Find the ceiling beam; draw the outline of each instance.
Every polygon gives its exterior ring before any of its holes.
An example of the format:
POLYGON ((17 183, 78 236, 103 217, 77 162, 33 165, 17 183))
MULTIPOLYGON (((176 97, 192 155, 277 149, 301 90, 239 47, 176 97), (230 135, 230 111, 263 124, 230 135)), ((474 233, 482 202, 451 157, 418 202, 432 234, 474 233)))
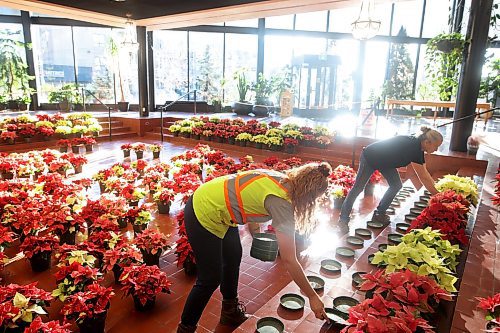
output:
POLYGON ((76 8, 49 3, 41 1, 29 0, 0 0, 0 6, 3 7, 44 14, 52 16, 66 18, 81 21, 121 28, 125 27, 126 18, 76 8))

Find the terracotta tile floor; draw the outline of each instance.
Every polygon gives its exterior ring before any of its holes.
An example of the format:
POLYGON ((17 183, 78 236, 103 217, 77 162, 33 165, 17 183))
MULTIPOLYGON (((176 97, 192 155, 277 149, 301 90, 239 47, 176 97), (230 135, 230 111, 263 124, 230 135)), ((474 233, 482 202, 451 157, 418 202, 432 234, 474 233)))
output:
MULTIPOLYGON (((247 305, 248 313, 253 315, 249 320, 236 329, 218 324, 221 294, 217 291, 207 307, 200 321, 198 332, 254 332, 257 319, 266 316, 278 316, 285 324, 287 332, 336 332, 334 328, 315 318, 308 307, 297 313, 289 313, 279 307, 279 296, 286 292, 300 292, 285 270, 279 258, 273 263, 261 262, 249 256, 251 238, 246 229, 241 228, 240 232, 244 250, 240 279, 240 297, 247 305)), ((322 276, 327 281, 322 297, 327 305, 331 305, 334 297, 343 295, 352 296, 361 300, 364 296, 352 287, 351 274, 357 271, 371 271, 374 267, 369 265, 367 259, 368 255, 377 251, 377 246, 382 243, 387 243, 387 234, 394 231, 396 222, 401 222, 418 194, 407 200, 396 212, 392 225, 381 231, 373 230, 373 237, 366 240, 363 248, 356 250, 355 259, 346 260, 335 255, 335 247, 346 245, 345 236, 341 237, 337 231, 335 223, 339 212, 330 206, 324 207, 317 213, 320 221, 318 228, 310 237, 311 243, 300 249, 299 260, 308 273, 322 276), (342 273, 337 275, 328 275, 320 271, 319 262, 325 258, 333 258, 343 262, 342 273)), ((115 288, 116 295, 112 302, 106 324, 106 332, 175 332, 186 297, 195 279, 187 276, 175 264, 175 255, 171 252, 166 252, 161 259, 161 269, 166 272, 173 282, 171 295, 159 295, 154 311, 145 314, 134 311, 131 298, 123 298, 118 286, 114 285, 112 275, 105 276, 104 284, 115 288)), ((48 272, 33 274, 27 261, 21 260, 6 267, 1 276, 5 282, 28 283, 36 280, 43 289, 52 290, 56 286, 53 278, 54 268, 48 272)), ((90 176, 98 170, 122 160, 122 153, 119 148, 121 144, 130 140, 101 143, 97 151, 88 155, 90 163, 84 167, 84 175, 90 176)), ((357 227, 365 227, 370 213, 376 205, 383 191, 383 186, 376 189, 374 197, 360 197, 354 211, 355 215, 352 230, 357 227)), ((156 216, 154 223, 164 232, 172 235, 172 242, 177 238, 173 216, 180 209, 178 205, 174 205, 169 216, 156 216)), ((161 159, 166 160, 175 154, 182 152, 190 147, 165 143, 161 159)), ((500 288, 489 280, 479 281, 479 288, 491 290, 500 288)), ((50 310, 50 319, 58 318, 59 302, 55 302, 50 310)), ((464 289, 476 293, 477 281, 464 289)), ((97 184, 92 189, 92 195, 98 195, 97 184)), ((493 252, 494 258, 499 250, 496 246, 493 252)), ((245 154, 235 152, 233 157, 237 157, 245 154)), ((141 138, 144 143, 154 141, 141 138)), ((493 262, 489 262, 485 267, 492 267, 493 262)), ((494 262, 494 266, 500 268, 500 263, 494 262)), ((128 230, 127 235, 132 238, 132 233, 128 230)), ((151 159, 150 155, 146 154, 146 160, 151 159)), ((14 252, 16 248, 8 250, 14 252)), ((498 239, 495 233, 494 240, 498 239)))

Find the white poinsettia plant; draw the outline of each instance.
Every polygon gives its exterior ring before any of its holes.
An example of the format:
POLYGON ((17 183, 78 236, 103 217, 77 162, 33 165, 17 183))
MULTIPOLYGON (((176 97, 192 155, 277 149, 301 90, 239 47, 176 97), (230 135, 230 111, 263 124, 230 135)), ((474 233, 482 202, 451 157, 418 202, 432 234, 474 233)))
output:
POLYGON ((445 175, 443 178, 439 179, 435 186, 438 191, 442 192, 446 190, 452 190, 458 194, 462 194, 464 196, 476 207, 478 200, 478 188, 476 183, 469 177, 464 177, 453 175, 445 175))

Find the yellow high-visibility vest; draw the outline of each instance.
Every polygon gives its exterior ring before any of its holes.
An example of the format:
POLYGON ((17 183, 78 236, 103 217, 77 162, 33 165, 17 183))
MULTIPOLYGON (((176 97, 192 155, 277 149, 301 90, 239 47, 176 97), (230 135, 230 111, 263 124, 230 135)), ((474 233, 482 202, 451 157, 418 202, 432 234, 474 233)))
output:
POLYGON ((289 201, 288 192, 286 185, 282 184, 283 174, 269 170, 253 170, 235 174, 229 175, 216 178, 200 186, 195 192, 193 196, 193 206, 195 214, 201 225, 209 231, 220 238, 223 238, 229 227, 250 222, 256 222, 260 223, 269 221, 271 218, 264 206, 264 201, 268 195, 274 195, 289 201))

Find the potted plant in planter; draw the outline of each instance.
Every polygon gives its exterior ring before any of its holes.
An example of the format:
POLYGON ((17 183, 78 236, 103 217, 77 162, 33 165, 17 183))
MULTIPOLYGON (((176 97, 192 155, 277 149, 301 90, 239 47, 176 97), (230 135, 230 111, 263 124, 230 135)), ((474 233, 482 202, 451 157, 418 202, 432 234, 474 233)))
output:
POLYGON ((178 136, 180 132, 181 126, 177 124, 174 124, 169 127, 169 131, 171 132, 174 137, 177 137, 178 136))
POLYGON ((168 240, 168 237, 156 229, 150 228, 152 229, 147 229, 136 237, 134 239, 134 244, 138 247, 142 254, 143 260, 145 264, 150 266, 155 265, 159 267, 159 261, 160 257, 164 250, 170 248, 168 240))
POLYGON ((372 196, 374 192, 375 185, 381 182, 382 178, 382 174, 377 170, 376 169, 372 175, 371 175, 369 180, 367 184, 365 185, 364 192, 365 196, 372 196))
POLYGON ((483 310, 488 314, 484 317, 488 322, 485 328, 490 332, 496 332, 500 326, 500 292, 492 296, 486 298, 478 297, 475 298, 480 302, 476 307, 483 310))
POLYGON ((70 326, 70 324, 68 323, 61 325, 59 321, 53 320, 45 323, 41 321, 41 317, 36 317, 31 323, 29 327, 25 328, 24 333, 71 333, 70 326))
POLYGON ((129 223, 133 225, 133 227, 135 234, 138 234, 145 230, 150 222, 152 221, 152 215, 148 210, 148 206, 144 205, 135 208, 129 209, 125 216, 125 218, 129 223))
POLYGON ((56 272, 55 276, 57 287, 52 293, 52 296, 57 298, 63 302, 67 299, 66 298, 81 291, 85 291, 85 287, 97 281, 99 274, 97 269, 87 266, 83 266, 79 261, 75 261, 68 265, 64 265, 56 272))
POLYGON ((480 142, 478 138, 470 135, 467 141, 467 150, 468 154, 472 155, 476 155, 479 148, 480 142))
POLYGON ((92 123, 87 126, 87 135, 92 135, 93 137, 97 137, 99 136, 99 132, 103 130, 102 126, 99 123, 95 122, 97 123, 92 123))
POLYGON ((84 137, 81 139, 86 149, 87 154, 93 151, 93 144, 94 146, 97 142, 94 138, 90 137, 84 137))
POLYGON ((211 141, 213 135, 213 131, 211 130, 203 130, 201 136, 199 137, 203 140, 207 141, 211 141))
POLYGON ((68 126, 64 125, 58 125, 60 126, 56 126, 55 133, 58 134, 59 138, 70 138, 72 132, 72 128, 68 126))
POLYGON ((143 157, 144 151, 145 151, 147 147, 146 144, 142 143, 136 143, 132 144, 132 149, 136 154, 137 159, 142 159, 143 157))
POLYGON ((137 187, 132 184, 128 184, 120 190, 120 195, 125 198, 130 206, 137 206, 139 201, 145 197, 147 192, 143 189, 137 187))
POLYGON ((236 136, 235 140, 238 146, 245 147, 250 140, 252 139, 252 135, 248 133, 241 133, 236 136))
POLYGON ((268 138, 270 139, 268 140, 269 144, 269 149, 273 151, 280 151, 283 145, 283 137, 277 136, 273 136, 268 138))
POLYGON ((7 131, 3 131, 0 135, 0 139, 1 139, 11 145, 15 144, 16 138, 17 138, 17 134, 15 132, 7 131))
POLYGON ((176 193, 175 192, 172 188, 168 188, 162 187, 160 190, 154 193, 153 198, 154 201, 157 202, 158 208, 158 213, 161 214, 169 214, 170 207, 172 202, 175 197, 176 193))
POLYGON ((70 111, 73 107, 74 104, 81 104, 81 97, 76 86, 73 83, 69 84, 62 85, 59 89, 55 91, 51 91, 48 96, 49 103, 58 103, 59 111, 70 111))
POLYGON ((247 115, 252 112, 253 104, 246 101, 246 97, 248 92, 250 88, 249 82, 247 81, 246 74, 246 69, 242 68, 235 72, 233 77, 236 80, 239 98, 239 101, 234 103, 233 108, 235 113, 239 115, 247 115))
POLYGON ((116 285, 119 283, 119 279, 125 267, 135 264, 141 263, 142 257, 137 248, 126 243, 119 245, 105 251, 104 253, 103 262, 104 264, 102 269, 106 272, 113 271, 116 285))
POLYGON ((334 202, 334 207, 335 209, 339 209, 341 208, 346 196, 344 192, 345 192, 343 188, 341 187, 334 187, 331 192, 334 202))
POLYGON ((18 131, 19 135, 23 137, 25 142, 28 143, 32 142, 31 141, 31 138, 36 135, 35 126, 35 125, 31 123, 26 123, 28 124, 19 124, 19 126, 18 131))
POLYGON ((171 282, 167 278, 166 274, 159 269, 158 266, 153 266, 141 265, 139 266, 134 266, 126 267, 120 279, 123 286, 122 288, 127 296, 131 295, 133 297, 136 310, 141 311, 146 311, 150 310, 154 307, 157 293, 170 293, 171 282))
POLYGON ((328 136, 323 135, 321 136, 316 137, 316 142, 319 148, 326 149, 332 142, 331 138, 328 136))
POLYGON ((257 135, 252 137, 252 142, 254 143, 254 147, 258 149, 262 149, 264 147, 262 146, 267 146, 269 141, 267 136, 262 134, 257 135))
POLYGON ((285 153, 293 154, 296 152, 296 148, 298 144, 299 143, 297 139, 286 137, 284 140, 285 153))
POLYGON ((161 149, 162 151, 162 145, 158 144, 150 144, 148 147, 151 152, 153 152, 153 159, 158 159, 160 155, 161 149))
POLYGON ((65 157, 71 164, 75 171, 75 174, 78 174, 82 172, 82 168, 84 164, 88 163, 88 161, 86 157, 79 155, 72 154, 68 153, 65 157))
POLYGON ((41 272, 46 270, 50 268, 51 256, 53 250, 57 249, 58 241, 56 237, 49 235, 45 236, 27 236, 21 244, 20 249, 29 260, 33 271, 37 272, 41 272))
POLYGON ((120 147, 123 152, 124 156, 124 158, 130 157, 130 150, 132 150, 132 144, 128 143, 124 144, 122 144, 121 147, 120 147))
POLYGON ((105 288, 97 283, 93 283, 85 288, 85 290, 70 296, 66 299, 60 313, 64 316, 66 321, 71 320, 75 320, 79 328, 81 333, 104 333, 105 321, 110 304, 110 300, 114 295, 113 288, 105 288))
POLYGON ((29 326, 34 319, 41 315, 47 315, 46 309, 52 300, 50 293, 36 287, 37 283, 33 283, 21 286, 16 284, 11 284, 0 287, 0 318, 0 329, 4 332, 26 332, 25 328, 29 326))
POLYGON ((48 121, 38 121, 35 125, 36 131, 43 136, 44 140, 47 141, 51 139, 49 138, 55 134, 54 127, 55 126, 52 122, 48 121))
POLYGON ((59 151, 62 153, 66 153, 68 149, 71 145, 71 141, 67 139, 59 139, 56 144, 59 146, 59 151))
POLYGON ((124 79, 122 75, 120 56, 120 52, 119 43, 116 42, 114 38, 109 38, 109 48, 112 58, 114 58, 114 64, 116 64, 115 70, 117 74, 119 86, 120 95, 120 99, 118 103, 118 107, 119 111, 124 112, 128 111, 129 103, 125 98, 124 86, 124 79))

